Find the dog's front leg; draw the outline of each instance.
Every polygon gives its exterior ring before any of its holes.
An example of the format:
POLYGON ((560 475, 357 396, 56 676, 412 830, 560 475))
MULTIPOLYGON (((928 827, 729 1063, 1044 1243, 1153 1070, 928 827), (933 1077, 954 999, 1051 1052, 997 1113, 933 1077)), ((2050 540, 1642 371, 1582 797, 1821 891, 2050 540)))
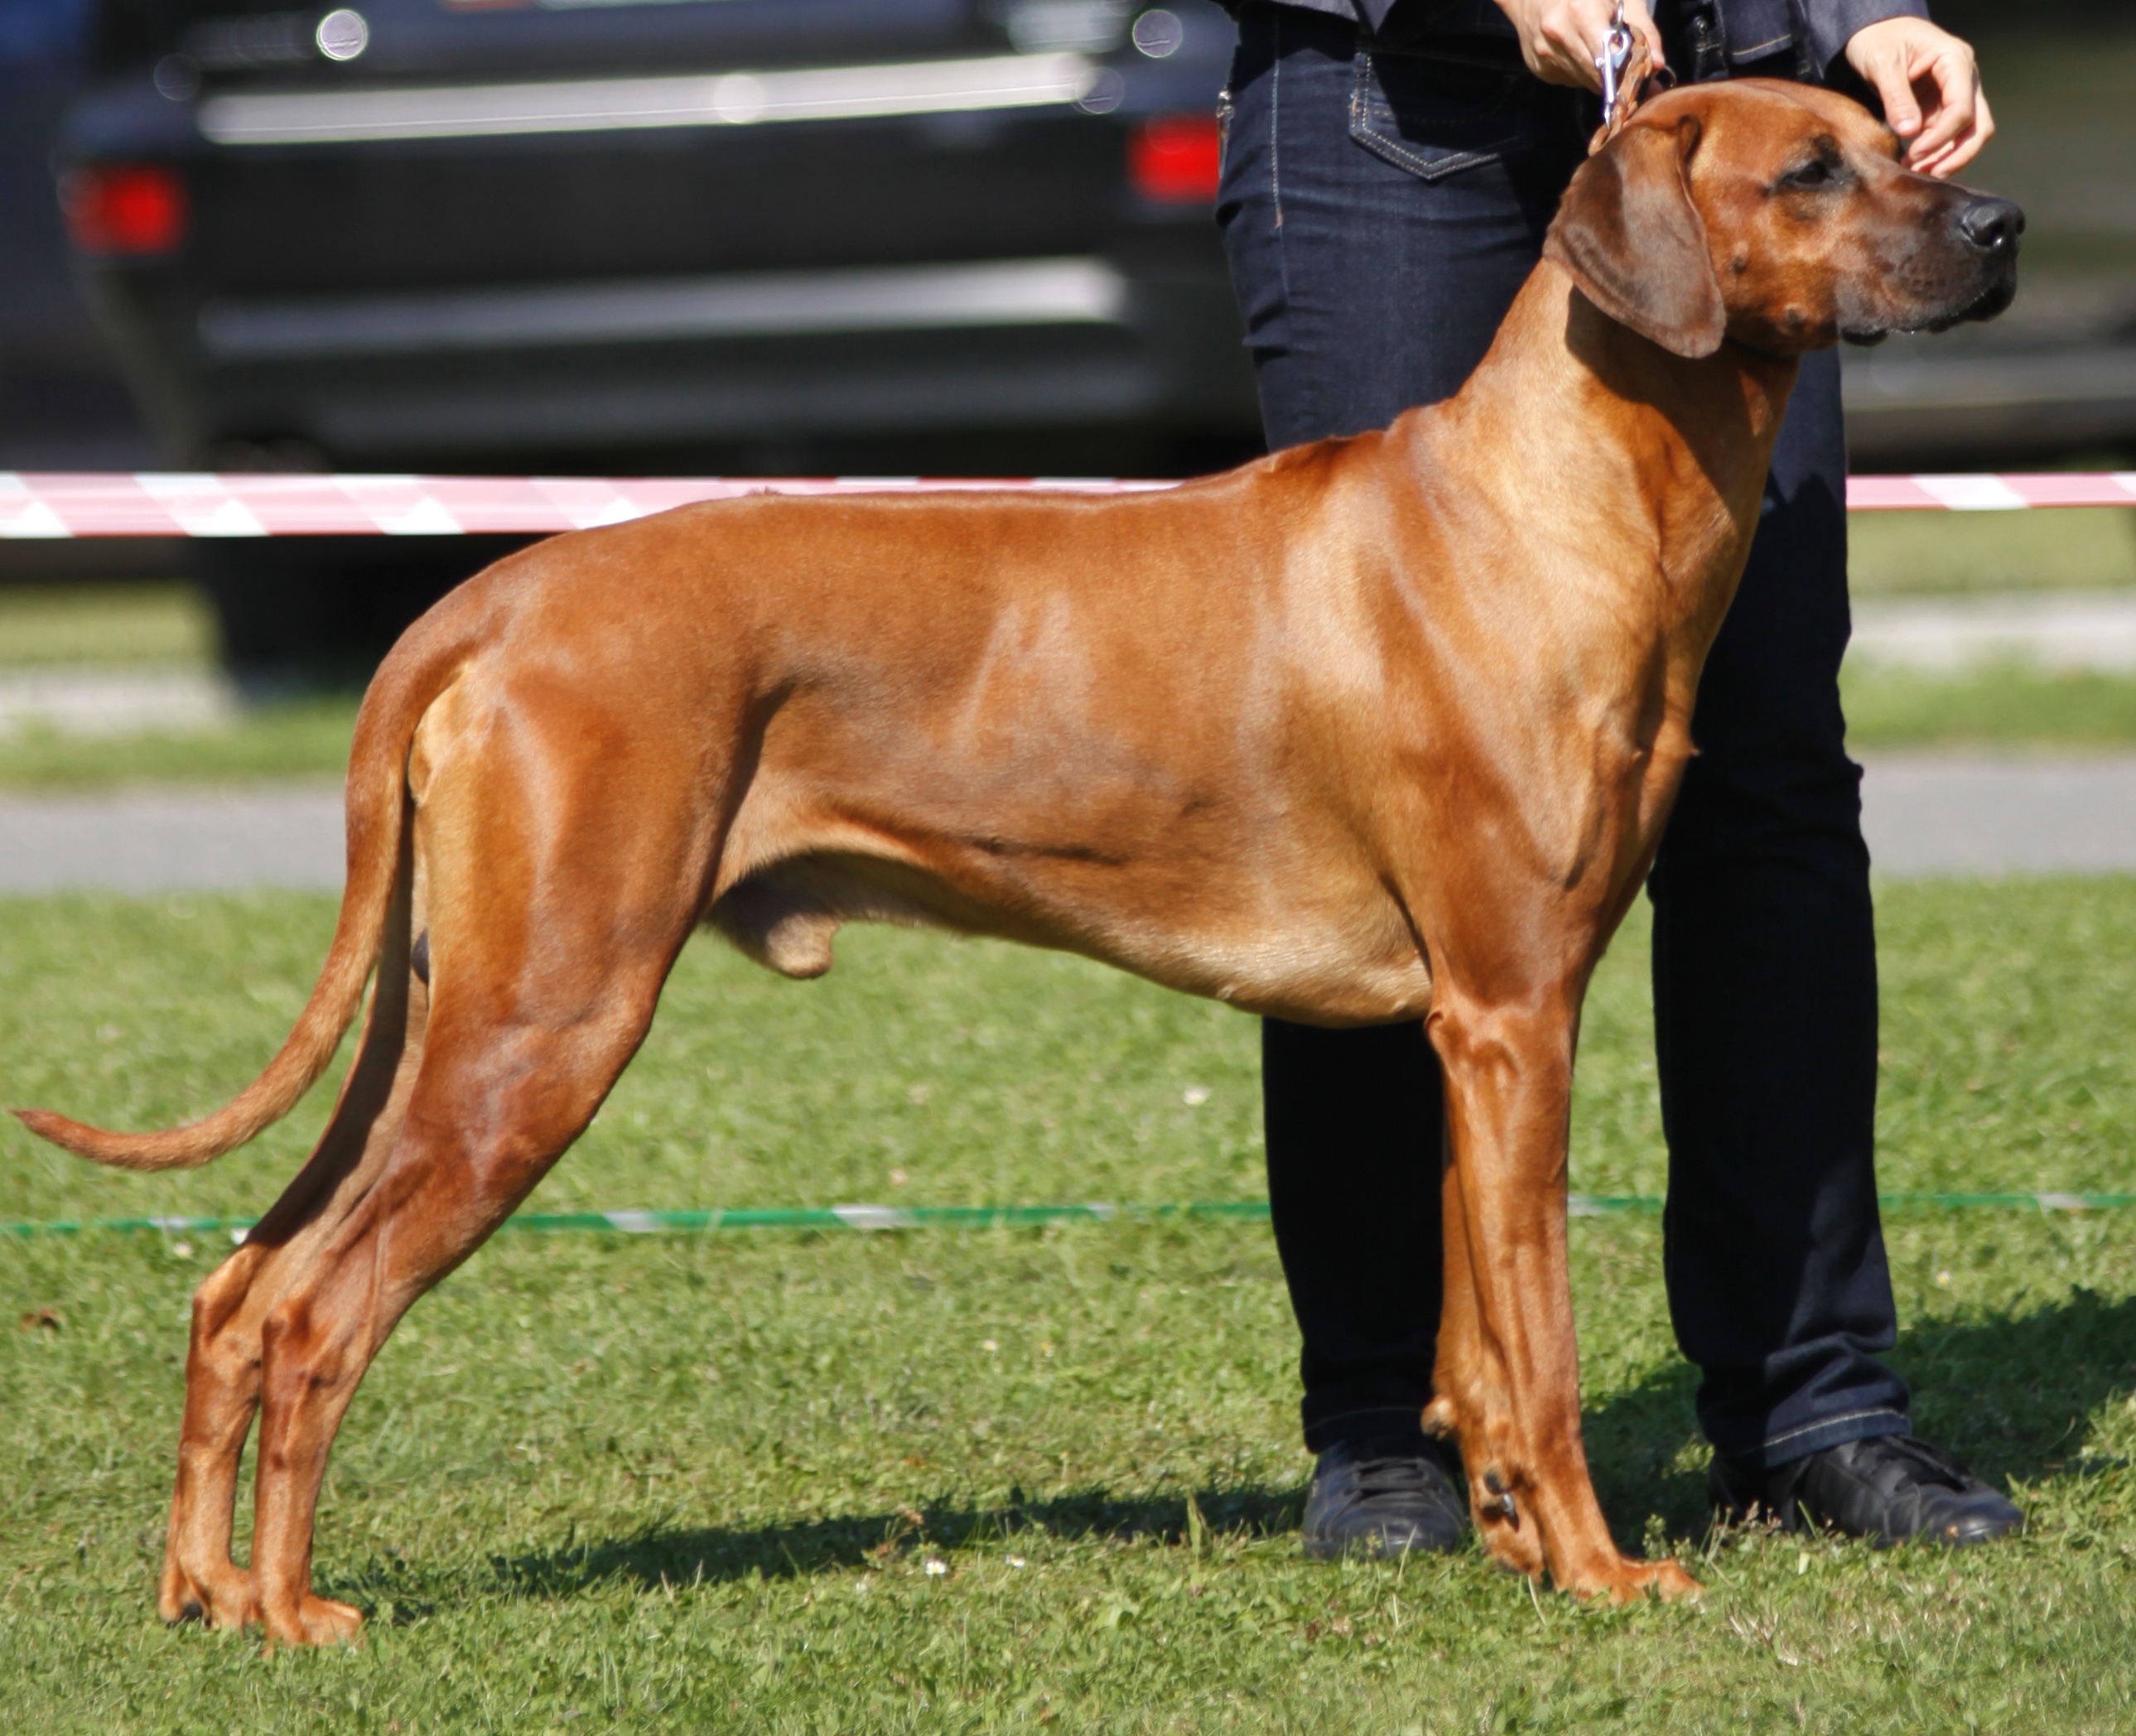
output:
POLYGON ((1698 1589, 1672 1559, 1651 1564, 1627 1558, 1615 1547, 1592 1488, 1581 1438, 1578 1360, 1566 1258, 1566 1158, 1577 990, 1556 984, 1514 999, 1482 1003, 1444 984, 1427 1027, 1445 1067, 1451 1159, 1445 1185, 1448 1292, 1441 1331, 1434 1421, 1451 1422, 1459 1433, 1478 1527, 1494 1557, 1532 1578, 1546 1569, 1561 1588, 1623 1601, 1653 1588, 1668 1597, 1698 1589))

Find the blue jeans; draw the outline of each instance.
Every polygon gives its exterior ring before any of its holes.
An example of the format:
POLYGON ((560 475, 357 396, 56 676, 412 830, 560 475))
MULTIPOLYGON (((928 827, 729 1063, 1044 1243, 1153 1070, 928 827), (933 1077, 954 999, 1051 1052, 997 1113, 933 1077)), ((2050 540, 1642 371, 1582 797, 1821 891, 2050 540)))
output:
MULTIPOLYGON (((1664 1263, 1678 1343, 1702 1373, 1698 1415, 1716 1449, 1774 1463, 1905 1426, 1906 1389, 1873 1355, 1894 1343, 1896 1325, 1876 1203, 1872 1152, 1877 1011, 1872 918, 1856 766, 1846 756, 1837 676, 1850 630, 1846 580, 1845 460, 1836 356, 1808 358, 1779 441, 1747 573, 1702 676, 1692 762, 1649 883, 1658 1056, 1670 1175, 1664 1263)), ((1595 121, 1589 99, 1471 59, 1388 50, 1344 20, 1259 3, 1240 11, 1219 211, 1272 448, 1386 425, 1401 410, 1452 395, 1476 366, 1522 281, 1595 121)), ((1416 1025, 1334 1032, 1269 1020, 1263 1030, 1269 1186, 1277 1239, 1303 1336, 1306 1443, 1415 1430, 1430 1386, 1441 1286, 1439 1184, 1443 1084, 1416 1025)))

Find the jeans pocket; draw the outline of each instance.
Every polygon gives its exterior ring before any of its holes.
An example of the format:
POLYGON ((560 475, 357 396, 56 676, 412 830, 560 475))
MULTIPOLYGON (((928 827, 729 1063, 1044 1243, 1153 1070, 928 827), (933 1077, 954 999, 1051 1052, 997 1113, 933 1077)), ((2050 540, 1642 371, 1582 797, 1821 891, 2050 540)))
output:
POLYGON ((1538 82, 1527 75, 1414 53, 1387 53, 1361 46, 1357 53, 1348 124, 1353 140, 1386 161, 1428 182, 1525 153, 1535 144, 1538 82))

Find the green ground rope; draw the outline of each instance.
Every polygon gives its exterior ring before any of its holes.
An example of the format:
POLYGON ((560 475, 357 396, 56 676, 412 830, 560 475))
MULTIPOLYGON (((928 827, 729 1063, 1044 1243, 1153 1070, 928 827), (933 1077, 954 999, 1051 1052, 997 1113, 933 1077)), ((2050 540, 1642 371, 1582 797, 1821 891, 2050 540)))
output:
MULTIPOLYGON (((1061 1222, 1126 1220, 1142 1222, 1179 1219, 1265 1222, 1270 1211, 1265 1200, 1123 1205, 1100 1204, 955 1207, 850 1205, 824 1208, 760 1208, 518 1214, 504 1223, 505 1229, 541 1232, 604 1232, 614 1234, 707 1233, 748 1229, 869 1230, 1041 1226, 1061 1222)), ((2021 1210, 2060 1212, 2118 1210, 2136 1205, 2136 1193, 1894 1193, 1879 1196, 1884 1210, 2021 1210)), ((242 1233, 258 1220, 248 1218, 163 1216, 0 1223, 0 1234, 17 1236, 72 1235, 90 1231, 166 1234, 242 1233)), ((1661 1197, 1573 1195, 1569 1204, 1572 1217, 1660 1214, 1661 1197)))

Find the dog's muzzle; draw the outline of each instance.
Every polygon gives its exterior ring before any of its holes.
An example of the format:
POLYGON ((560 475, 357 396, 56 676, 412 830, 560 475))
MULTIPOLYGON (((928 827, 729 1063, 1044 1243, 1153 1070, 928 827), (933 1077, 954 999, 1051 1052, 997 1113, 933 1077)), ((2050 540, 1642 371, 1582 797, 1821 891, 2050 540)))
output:
POLYGON ((1987 281, 1977 297, 1952 317, 1929 327, 1938 332, 1963 322, 1991 319, 2007 309, 2015 297, 2017 284, 2017 259, 2027 221, 2022 208, 2008 200, 1982 195, 1959 207, 1954 225, 1964 244, 1986 267, 1987 281))
POLYGON ((1973 199, 1959 210, 1956 221, 1960 235, 1978 252, 1991 258, 2015 258, 2027 223, 2022 210, 2011 201, 1985 196, 1973 199))
POLYGON ((1975 195, 1956 205, 1951 214, 1942 255, 1954 269, 1950 274, 1966 280, 1937 311, 1893 324, 1883 320, 1842 325, 1841 337, 1850 344, 1867 347, 1881 342, 1896 329, 1915 332, 1944 332, 1961 323, 1992 320, 2007 308, 2016 296, 2018 245, 2026 226, 2025 213, 2014 202, 1992 196, 1975 195))

